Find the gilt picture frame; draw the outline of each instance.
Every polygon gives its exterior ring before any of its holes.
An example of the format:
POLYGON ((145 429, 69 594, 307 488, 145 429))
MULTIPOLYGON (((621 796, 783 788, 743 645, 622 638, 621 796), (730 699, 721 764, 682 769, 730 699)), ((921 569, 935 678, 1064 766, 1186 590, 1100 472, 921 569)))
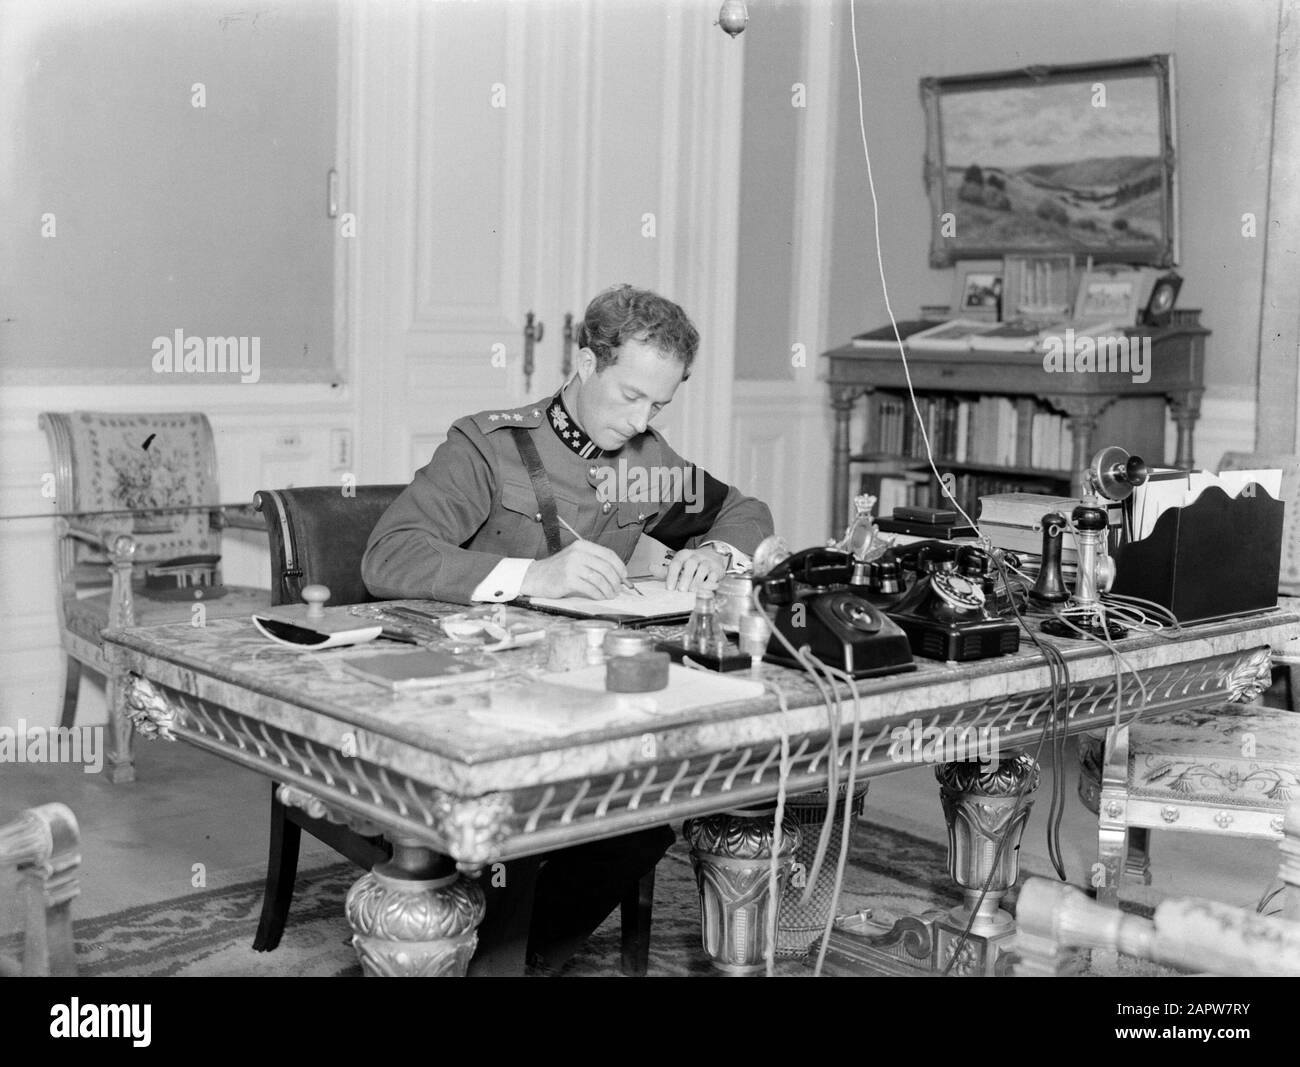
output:
POLYGON ((925 176, 932 207, 931 266, 944 267, 963 260, 1058 252, 1090 257, 1097 263, 1117 262, 1172 266, 1178 262, 1177 200, 1173 61, 1169 54, 1123 60, 1055 66, 920 80, 927 125, 925 176))

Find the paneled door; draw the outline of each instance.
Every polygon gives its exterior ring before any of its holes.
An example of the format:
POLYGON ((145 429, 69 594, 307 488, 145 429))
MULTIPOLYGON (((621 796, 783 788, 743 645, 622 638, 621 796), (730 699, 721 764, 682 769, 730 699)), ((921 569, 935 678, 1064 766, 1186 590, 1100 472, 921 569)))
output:
POLYGON ((516 405, 551 394, 565 380, 565 314, 578 321, 588 299, 606 285, 625 281, 657 289, 684 304, 704 336, 699 366, 661 421, 680 451, 725 476, 729 448, 742 50, 712 25, 712 15, 696 6, 658 0, 615 4, 561 0, 489 3, 364 6, 344 10, 342 72, 346 130, 341 137, 341 210, 355 213, 355 234, 343 257, 347 344, 355 354, 358 424, 357 469, 361 480, 405 480, 429 458, 454 418, 477 410, 516 405), (525 330, 529 311, 538 337, 528 362, 525 330))

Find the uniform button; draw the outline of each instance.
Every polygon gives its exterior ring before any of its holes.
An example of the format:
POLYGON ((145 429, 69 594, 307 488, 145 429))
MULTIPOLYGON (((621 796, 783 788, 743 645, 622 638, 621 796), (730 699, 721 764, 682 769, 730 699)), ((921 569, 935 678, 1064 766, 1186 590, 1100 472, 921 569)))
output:
POLYGON ((497 590, 494 595, 494 596, 499 597, 503 597, 503 594, 504 596, 503 590, 497 590))
POLYGON ((535 521, 541 522, 540 521, 542 520, 542 516, 540 512, 539 512, 535 514, 535 521))
POLYGON ((589 476, 594 478, 598 473, 598 467, 594 465, 589 468, 589 476))
POLYGON ((611 502, 607 501, 602 504, 601 509, 603 513, 607 514, 611 511, 612 507, 611 502))
POLYGON ((645 520, 645 513, 639 513, 637 519, 638 522, 641 522, 645 520))

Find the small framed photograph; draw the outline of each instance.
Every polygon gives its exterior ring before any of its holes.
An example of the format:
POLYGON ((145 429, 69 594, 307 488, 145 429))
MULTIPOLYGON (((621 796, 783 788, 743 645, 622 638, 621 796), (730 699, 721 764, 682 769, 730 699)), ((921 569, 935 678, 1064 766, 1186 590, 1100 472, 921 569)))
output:
POLYGON ((1113 271, 1087 271, 1083 273, 1077 294, 1072 318, 1077 322, 1097 322, 1106 321, 1124 325, 1136 324, 1139 312, 1145 308, 1158 272, 1152 269, 1113 271))
POLYGON ((1003 264, 1001 260, 958 262, 956 266, 956 283, 952 311, 960 318, 991 322, 996 322, 1001 320, 1003 286, 1003 264))

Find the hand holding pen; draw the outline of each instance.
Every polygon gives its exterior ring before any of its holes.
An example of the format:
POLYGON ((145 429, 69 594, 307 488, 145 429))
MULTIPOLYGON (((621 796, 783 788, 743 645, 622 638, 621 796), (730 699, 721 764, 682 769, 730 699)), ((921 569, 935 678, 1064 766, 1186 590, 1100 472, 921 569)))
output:
MULTIPOLYGON (((562 517, 557 515, 558 522, 567 530, 574 535, 578 542, 583 543, 590 543, 584 538, 562 517)), ((630 582, 623 578, 620 582, 620 586, 623 591, 635 593, 637 595, 642 596, 646 595, 641 590, 630 582)))
POLYGON ((529 596, 552 597, 581 596, 596 599, 611 599, 617 597, 627 581, 626 568, 617 554, 603 546, 583 538, 561 518, 560 522, 578 539, 552 556, 530 562, 521 582, 520 593, 529 596))

